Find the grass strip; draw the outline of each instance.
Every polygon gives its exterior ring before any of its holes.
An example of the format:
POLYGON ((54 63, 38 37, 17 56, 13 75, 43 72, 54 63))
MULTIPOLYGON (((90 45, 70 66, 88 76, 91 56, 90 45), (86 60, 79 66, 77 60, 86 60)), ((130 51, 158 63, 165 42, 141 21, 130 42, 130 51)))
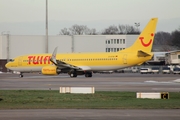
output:
POLYGON ((94 94, 60 94, 58 90, 0 90, 0 109, 66 109, 118 109, 180 109, 180 93, 178 92, 171 92, 169 93, 170 99, 137 99, 136 96, 136 92, 116 92, 110 91, 106 92, 98 91, 94 94))

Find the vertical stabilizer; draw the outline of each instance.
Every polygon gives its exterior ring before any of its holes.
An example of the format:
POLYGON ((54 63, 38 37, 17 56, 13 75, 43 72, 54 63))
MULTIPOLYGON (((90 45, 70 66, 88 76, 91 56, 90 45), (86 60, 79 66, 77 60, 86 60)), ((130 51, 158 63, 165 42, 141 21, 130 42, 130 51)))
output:
POLYGON ((138 37, 133 45, 128 49, 126 50, 129 51, 140 51, 147 52, 147 53, 151 52, 152 47, 154 39, 156 27, 157 22, 158 18, 152 18, 141 33, 138 37))

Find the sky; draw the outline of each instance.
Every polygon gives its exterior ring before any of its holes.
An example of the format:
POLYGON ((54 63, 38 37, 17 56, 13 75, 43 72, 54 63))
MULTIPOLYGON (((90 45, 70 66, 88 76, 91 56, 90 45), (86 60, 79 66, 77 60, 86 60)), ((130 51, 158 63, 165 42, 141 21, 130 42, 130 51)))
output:
MULTIPOLYGON (((95 28, 99 32, 100 32, 111 25, 130 25, 135 26, 135 22, 140 24, 139 29, 142 30, 151 18, 156 17, 158 18, 157 31, 162 31, 171 33, 173 31, 180 28, 180 0, 48 0, 48 31, 49 35, 58 35, 61 29, 66 28, 70 28, 71 26, 76 24, 81 25, 86 25, 89 29, 95 28)), ((0 0, 0 30, 1 34, 9 33, 12 35, 46 35, 45 24, 45 17, 46 0, 0 0)))

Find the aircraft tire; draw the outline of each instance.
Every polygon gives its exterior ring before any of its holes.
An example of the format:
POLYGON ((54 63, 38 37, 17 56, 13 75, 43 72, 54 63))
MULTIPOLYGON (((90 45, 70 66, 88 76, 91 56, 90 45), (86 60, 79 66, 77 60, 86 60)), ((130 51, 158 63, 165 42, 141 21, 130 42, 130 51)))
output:
POLYGON ((78 74, 74 73, 73 77, 77 77, 77 75, 78 74))
POLYGON ((77 77, 77 74, 75 73, 70 73, 70 77, 73 78, 73 77, 77 77))
POLYGON ((87 73, 86 72, 85 77, 92 77, 92 73, 87 73))
POLYGON ((88 77, 88 74, 86 72, 85 77, 88 77))
POLYGON ((21 74, 18 76, 21 78, 24 76, 21 74))

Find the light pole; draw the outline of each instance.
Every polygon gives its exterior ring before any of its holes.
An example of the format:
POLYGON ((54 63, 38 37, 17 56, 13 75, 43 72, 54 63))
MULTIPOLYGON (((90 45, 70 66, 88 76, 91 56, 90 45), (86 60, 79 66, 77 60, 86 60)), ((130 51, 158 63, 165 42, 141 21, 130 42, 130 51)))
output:
POLYGON ((67 35, 71 37, 71 53, 74 53, 74 35, 67 35))
POLYGON ((137 31, 140 32, 140 30, 138 28, 140 25, 140 23, 136 23, 135 21, 135 25, 137 28, 137 31))
MULTIPOLYGON (((7 55, 7 64, 10 60, 9 54, 10 52, 9 53, 10 49, 9 51, 10 48, 9 47, 10 43, 9 38, 10 32, 8 31, 4 31, 0 33, 2 34, 0 35, 6 35, 7 43, 6 47, 7 45, 6 49, 7 55)), ((7 72, 9 72, 9 69, 7 69, 7 72)), ((2 38, 3 40, 3 37, 2 38)))
POLYGON ((45 52, 48 53, 48 0, 46 0, 46 35, 45 48, 45 52))

